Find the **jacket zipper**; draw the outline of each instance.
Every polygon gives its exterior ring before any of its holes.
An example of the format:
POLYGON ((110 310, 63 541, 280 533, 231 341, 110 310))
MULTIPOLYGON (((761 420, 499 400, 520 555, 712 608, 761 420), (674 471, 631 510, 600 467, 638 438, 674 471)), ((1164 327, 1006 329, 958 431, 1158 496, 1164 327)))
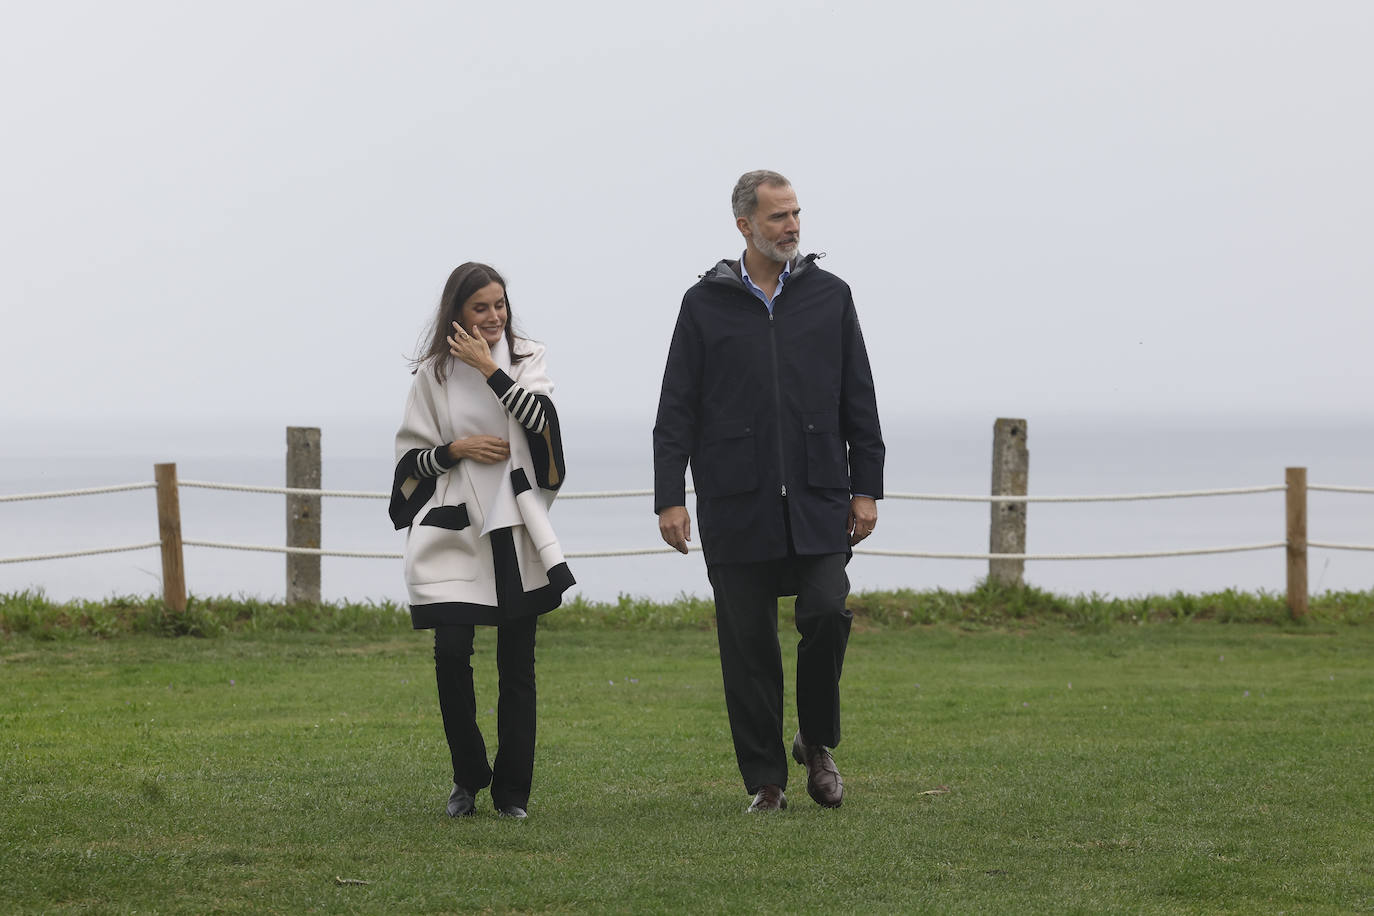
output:
POLYGON ((781 404, 777 346, 774 313, 770 309, 769 314, 769 327, 775 409, 775 423, 777 438, 780 480, 780 496, 785 498, 787 494, 786 483, 786 467, 782 425, 783 419, 781 404))

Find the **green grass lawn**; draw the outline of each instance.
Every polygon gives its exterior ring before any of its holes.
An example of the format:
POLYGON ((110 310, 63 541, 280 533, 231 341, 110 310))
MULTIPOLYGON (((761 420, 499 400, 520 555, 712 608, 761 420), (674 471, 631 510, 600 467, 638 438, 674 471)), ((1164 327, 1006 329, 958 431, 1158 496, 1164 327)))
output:
MULTIPOLYGON (((450 781, 426 633, 247 633, 200 640, 134 636, 45 640, 14 634, 0 641, 0 910, 126 912, 605 912, 1336 913, 1374 910, 1374 627, 1284 627, 1199 622, 968 630, 953 625, 872 628, 854 633, 844 675, 845 740, 835 754, 848 788, 843 808, 823 811, 806 798, 802 768, 794 767, 786 813, 748 817, 728 735, 713 633, 708 630, 556 626, 540 631, 540 753, 528 821, 498 820, 483 792, 477 817, 452 821, 442 815, 450 781)), ((481 632, 476 661, 480 715, 494 744, 494 638, 481 632)))

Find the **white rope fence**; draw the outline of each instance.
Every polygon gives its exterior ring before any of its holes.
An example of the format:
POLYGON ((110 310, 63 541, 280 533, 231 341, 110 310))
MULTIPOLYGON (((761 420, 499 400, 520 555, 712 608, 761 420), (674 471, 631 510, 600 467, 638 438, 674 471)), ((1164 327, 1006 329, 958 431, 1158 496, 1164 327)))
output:
MULTIPOLYGON (((887 493, 886 498, 899 500, 998 503, 1051 503, 1136 501, 1242 495, 1284 491, 1287 487, 1279 485, 1142 493, 1079 495, 970 495, 894 492, 887 493)), ((179 480, 179 487, 281 495, 373 499, 389 499, 390 493, 382 491, 356 491, 250 485, 193 480, 179 480)), ((51 499, 156 488, 156 483, 147 482, 69 490, 0 496, 0 502, 51 499)), ((560 494, 559 500, 585 500, 653 496, 652 489, 589 491, 560 494)), ((1374 494, 1374 487, 1358 487, 1309 485, 1308 489, 1336 492, 1374 494)), ((687 488, 688 495, 696 492, 691 488, 687 488)))
POLYGON ((376 552, 329 550, 321 548, 290 547, 183 539, 183 545, 246 551, 287 554, 372 559, 400 559, 404 554, 393 552, 376 552))
POLYGON ((1359 551, 1374 551, 1374 545, 1346 544, 1340 543, 1309 541, 1307 546, 1311 547, 1329 549, 1359 551))
POLYGON ((1020 495, 956 495, 921 493, 885 493, 887 499, 954 502, 1007 503, 1072 503, 1141 501, 1239 495, 1285 491, 1287 486, 1281 484, 1264 486, 1146 493, 1085 495, 1054 495, 1042 496, 1020 495))
MULTIPOLYGON (((678 553, 674 548, 664 545, 654 547, 640 548, 606 549, 565 553, 565 557, 569 559, 603 558, 637 556, 678 553)), ((688 550, 693 553, 701 552, 702 548, 698 545, 688 545, 688 550)))
MULTIPOLYGON (((1284 491, 1286 486, 1280 485, 1132 494, 1023 496, 963 495, 894 492, 885 495, 890 499, 928 501, 999 503, 1049 503, 1135 501, 1240 495, 1284 491)), ((346 491, 230 484, 201 481, 182 480, 178 485, 186 487, 273 494, 354 498, 389 499, 389 493, 378 491, 346 491)), ((634 489, 578 492, 559 494, 559 500, 585 500, 643 497, 653 496, 652 489, 634 489)), ((1374 488, 1343 488, 1350 492, 1374 492, 1374 488)), ((688 487, 687 494, 694 494, 694 489, 688 487)))
MULTIPOLYGON (((857 548, 855 554, 882 557, 958 560, 1016 560, 1039 561, 1137 559, 1233 553, 1274 549, 1286 546, 1284 540, 1260 543, 1169 550, 1098 553, 973 553, 857 548)), ((1118 502, 1232 496, 1286 491, 1285 484, 1261 486, 1123 494, 1027 496, 1007 495, 964 495, 896 492, 886 494, 890 500, 991 503, 1063 503, 1118 502)), ((248 485, 182 479, 178 487, 278 495, 365 499, 389 499, 388 492, 335 490, 248 485)), ((188 539, 181 542, 188 546, 247 551, 363 559, 401 559, 402 553, 277 546, 188 539)), ((138 483, 0 496, 0 503, 64 498, 153 489, 155 482, 138 483)), ((160 541, 2 558, 0 564, 67 558, 150 549, 160 546, 160 541)), ((569 559, 643 556, 676 552, 666 546, 578 551, 565 553, 569 559)), ((652 489, 594 491, 560 494, 562 500, 608 499, 652 496, 652 489)), ((1308 541, 1311 548, 1374 552, 1374 545, 1308 541)), ((1373 495, 1374 487, 1313 485, 1308 490, 1373 495)), ((690 549, 699 553, 700 547, 693 545, 690 549)))
MULTIPOLYGON (((924 501, 1002 503, 1073 503, 1158 500, 1241 495, 1284 491, 1286 486, 1278 485, 1146 493, 1083 495, 965 495, 894 492, 885 494, 887 499, 924 501)), ((232 484, 202 481, 182 480, 178 485, 185 487, 270 494, 375 499, 388 499, 390 494, 382 491, 349 491, 232 484)), ((644 497, 653 496, 653 489, 634 489, 576 492, 560 494, 559 500, 586 500, 644 497)), ((1319 489, 1341 492, 1374 493, 1374 488, 1308 486, 1312 490, 1319 489)), ((686 493, 694 494, 694 488, 687 488, 686 493)))
MULTIPOLYGON (((652 496, 654 492, 651 488, 638 490, 589 491, 575 493, 559 494, 558 499, 563 500, 603 499, 652 496)), ((694 489, 689 488, 685 491, 689 494, 694 494, 694 489)))
POLYGON ((45 492, 9 495, 0 495, 0 503, 52 499, 148 489, 154 489, 156 484, 151 482, 95 487, 62 491, 45 492))
MULTIPOLYGON (((196 540, 182 540, 185 545, 248 551, 268 552, 286 554, 338 557, 387 559, 403 559, 404 554, 397 552, 367 552, 330 550, 321 548, 285 547, 196 540)), ((658 547, 567 552, 563 555, 568 559, 579 559, 676 553, 675 549, 666 546, 658 547)), ((695 545, 689 545, 690 552, 700 552, 701 548, 695 545)))
MULTIPOLYGON (((854 554, 884 557, 961 560, 1101 560, 1170 557, 1256 551, 1284 547, 1286 542, 1279 541, 1255 544, 1160 551, 1080 554, 1008 554, 908 551, 856 548, 854 554)), ((398 552, 368 552, 331 550, 320 548, 286 547, 194 540, 183 540, 184 545, 226 549, 328 557, 391 559, 402 559, 404 555, 398 552)), ((658 547, 576 551, 565 553, 567 560, 658 555, 677 553, 672 547, 658 547)), ((1309 543, 1309 546, 1359 550, 1364 549, 1374 550, 1372 546, 1309 543)), ((700 553, 701 547, 690 545, 689 552, 700 553)))
POLYGON ((19 563, 23 562, 58 559, 133 551, 159 547, 159 541, 138 544, 86 549, 82 550, 3 558, 0 558, 0 564, 19 563))
POLYGON ((857 548, 853 549, 855 554, 890 557, 965 560, 1103 560, 1169 557, 1232 553, 1272 549, 1287 546, 1283 540, 1256 544, 1154 551, 1103 553, 1052 554, 960 553, 909 551, 857 548))
POLYGON ((374 491, 352 491, 247 485, 188 480, 178 480, 179 487, 268 494, 279 494, 293 496, 323 496, 345 498, 376 499, 389 499, 389 493, 374 491))

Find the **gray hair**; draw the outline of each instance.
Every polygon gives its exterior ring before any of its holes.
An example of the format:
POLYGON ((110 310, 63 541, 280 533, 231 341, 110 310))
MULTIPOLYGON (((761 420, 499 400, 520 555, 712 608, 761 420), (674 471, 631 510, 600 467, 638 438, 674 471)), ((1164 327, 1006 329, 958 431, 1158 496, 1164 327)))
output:
POLYGON ((762 185, 790 187, 790 182, 781 174, 768 170, 755 170, 746 173, 739 178, 732 192, 732 205, 733 213, 736 218, 752 218, 758 207, 757 189, 762 185))

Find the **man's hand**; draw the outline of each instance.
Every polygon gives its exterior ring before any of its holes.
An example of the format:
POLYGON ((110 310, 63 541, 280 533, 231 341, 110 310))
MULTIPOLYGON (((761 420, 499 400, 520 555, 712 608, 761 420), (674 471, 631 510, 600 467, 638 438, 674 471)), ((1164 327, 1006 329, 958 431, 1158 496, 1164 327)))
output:
POLYGON ((659 527, 661 536, 666 543, 684 555, 688 554, 687 542, 691 540, 691 524, 689 512, 685 506, 665 507, 659 514, 659 527))
POLYGON ((851 547, 860 542, 870 535, 876 525, 877 517, 876 501, 869 497, 856 495, 851 498, 851 505, 847 523, 849 538, 849 543, 851 547))

